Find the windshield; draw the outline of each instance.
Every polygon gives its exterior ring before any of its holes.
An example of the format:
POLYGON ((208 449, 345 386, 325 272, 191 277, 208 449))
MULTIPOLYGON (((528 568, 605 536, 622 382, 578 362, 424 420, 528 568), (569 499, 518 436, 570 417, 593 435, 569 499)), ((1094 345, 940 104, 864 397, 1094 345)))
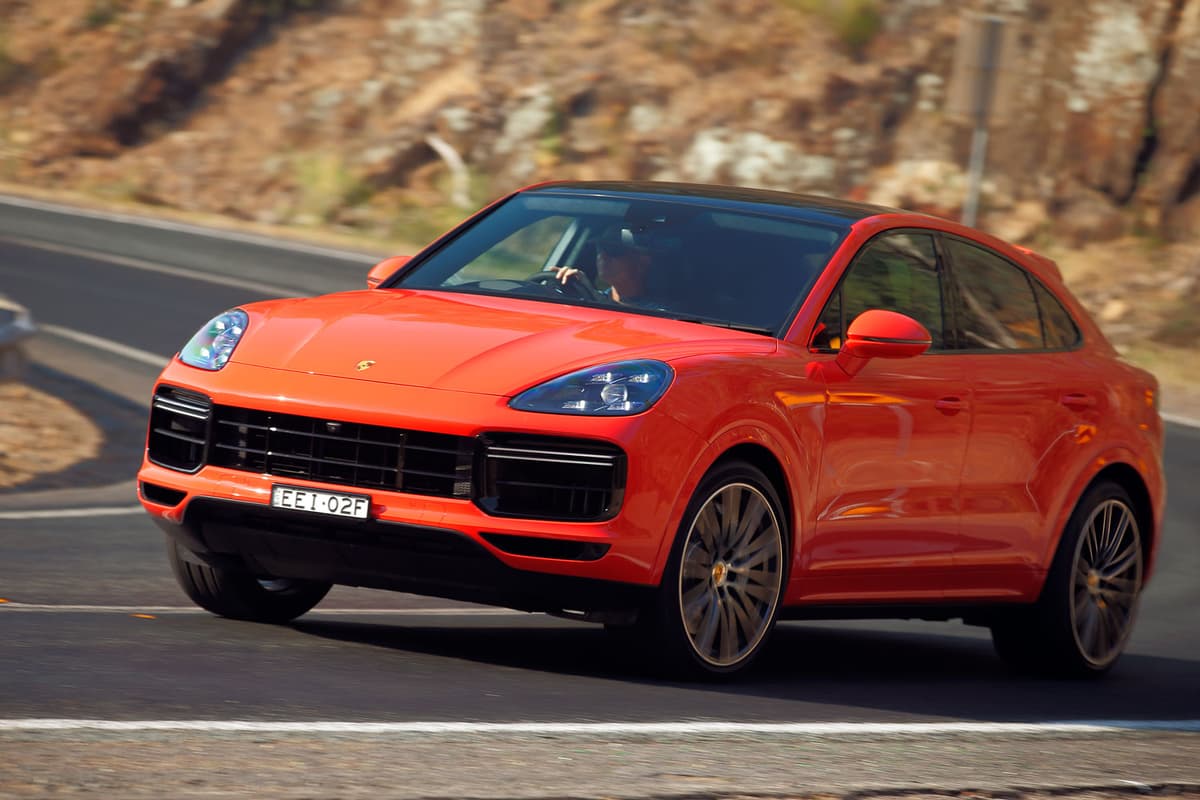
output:
POLYGON ((588 196, 536 192, 517 195, 472 224, 401 276, 394 287, 515 296, 550 302, 599 306, 778 335, 787 323, 844 234, 845 229, 774 213, 777 209, 746 210, 748 203, 730 207, 694 201, 639 195, 588 196))

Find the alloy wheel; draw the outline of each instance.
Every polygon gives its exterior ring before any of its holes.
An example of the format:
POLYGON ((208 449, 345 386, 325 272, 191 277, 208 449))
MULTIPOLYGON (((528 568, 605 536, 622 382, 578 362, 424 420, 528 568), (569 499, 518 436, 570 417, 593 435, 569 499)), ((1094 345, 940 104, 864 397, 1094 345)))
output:
POLYGON ((684 543, 678 590, 679 605, 687 638, 696 655, 714 667, 731 667, 751 655, 769 630, 780 598, 783 567, 783 535, 772 504, 758 488, 738 481, 721 487, 704 502, 692 523, 684 543))
POLYGON ((1115 660, 1122 650, 1131 630, 1142 579, 1141 533, 1131 508, 1119 499, 1108 499, 1096 506, 1087 518, 1076 546, 1072 577, 1070 617, 1072 629, 1079 652, 1095 667, 1103 667, 1115 660))

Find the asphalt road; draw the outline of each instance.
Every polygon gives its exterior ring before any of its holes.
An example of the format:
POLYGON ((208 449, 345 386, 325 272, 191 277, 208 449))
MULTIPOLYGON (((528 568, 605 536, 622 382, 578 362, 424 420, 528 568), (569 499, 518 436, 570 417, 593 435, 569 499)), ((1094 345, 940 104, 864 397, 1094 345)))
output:
MULTIPOLYGON (((100 459, 77 470, 78 479, 35 493, 0 493, 0 599, 0 709, 0 750, 24 754, 20 766, 0 758, 0 796, 39 796, 45 780, 20 794, 21 779, 63 774, 56 752, 95 755, 116 740, 81 735, 4 731, 4 722, 25 719, 410 722, 773 722, 780 723, 1033 722, 1083 720, 1200 721, 1200 531, 1200 496, 1188 490, 1200 476, 1200 430, 1170 426, 1166 468, 1172 487, 1158 573, 1145 594, 1138 626, 1127 654, 1109 679, 1086 682, 1045 681, 1010 675, 994 656, 986 632, 951 623, 786 623, 752 676, 731 685, 677 684, 654 679, 597 628, 548 618, 381 592, 337 588, 318 609, 288 627, 225 621, 189 608, 166 568, 161 534, 141 513, 119 513, 134 504, 130 483, 142 437, 142 406, 156 370, 119 352, 129 347, 166 359, 206 319, 227 307, 268 295, 251 287, 262 283, 299 294, 361 286, 370 258, 302 249, 291 251, 110 219, 61 217, 45 210, 0 206, 0 291, 31 308, 36 320, 97 340, 54 334, 35 345, 35 382, 64 394, 104 423, 112 440, 100 459), (100 507, 115 513, 14 518, 15 509, 67 513, 100 507), (203 270, 204 281, 171 270, 203 270)), ((403 747, 443 781, 413 772, 400 796, 568 796, 669 794, 947 786, 1110 786, 1118 781, 1200 783, 1200 735, 1142 733, 1113 742, 1069 733, 1042 739, 920 739, 924 760, 903 758, 914 740, 809 743, 825 761, 796 758, 798 740, 738 735, 634 747, 615 762, 611 748, 565 780, 552 767, 578 740, 565 745, 552 736, 455 740, 463 757, 495 759, 472 783, 445 782, 455 768, 419 753, 429 740, 404 740, 403 747), (615 788, 611 776, 632 769, 615 788), (713 778, 737 773, 731 784, 713 778)), ((262 751, 217 739, 187 742, 202 751, 255 757, 241 769, 267 769, 262 751)), ((297 758, 324 759, 328 754, 306 737, 279 744, 297 758)), ((228 771, 201 773, 196 791, 240 785, 228 771)), ((148 756, 163 742, 132 732, 121 742, 148 756)))

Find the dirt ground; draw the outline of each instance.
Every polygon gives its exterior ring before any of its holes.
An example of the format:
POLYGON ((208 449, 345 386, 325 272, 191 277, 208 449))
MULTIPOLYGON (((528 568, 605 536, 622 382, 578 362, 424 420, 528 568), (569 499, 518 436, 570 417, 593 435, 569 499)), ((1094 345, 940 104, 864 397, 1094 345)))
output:
POLYGON ((49 395, 22 383, 0 383, 0 440, 0 490, 12 488, 41 475, 59 472, 97 455, 103 442, 103 435, 100 429, 66 400, 49 395))

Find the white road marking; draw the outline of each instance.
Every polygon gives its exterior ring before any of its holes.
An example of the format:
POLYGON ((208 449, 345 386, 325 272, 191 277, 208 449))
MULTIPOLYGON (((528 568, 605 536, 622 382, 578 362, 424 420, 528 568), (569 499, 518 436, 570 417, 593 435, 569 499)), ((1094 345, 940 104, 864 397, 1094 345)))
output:
MULTIPOLYGON (((173 615, 210 615, 207 611, 194 606, 165 606, 50 604, 37 604, 9 601, 0 604, 0 613, 32 612, 37 613, 81 613, 104 614, 114 613, 125 614, 135 613, 173 615)), ((410 608, 400 609, 378 608, 315 608, 307 616, 319 615, 344 616, 362 615, 373 616, 395 615, 404 616, 517 616, 528 617, 531 613, 505 608, 456 608, 439 607, 435 608, 410 608)))
POLYGON ((991 722, 874 723, 708 722, 703 721, 562 723, 548 722, 351 722, 329 721, 295 722, 232 720, 126 720, 33 718, 29 719, 0 719, 0 732, 20 731, 207 732, 381 734, 423 735, 504 734, 588 736, 606 735, 675 736, 701 735, 760 734, 817 737, 924 736, 935 735, 1049 735, 1053 736, 1147 732, 1200 733, 1200 720, 1105 720, 1070 722, 995 723, 991 722))
POLYGON ((0 241, 30 248, 60 253, 154 273, 196 281, 248 290, 271 297, 294 297, 307 294, 293 287, 281 287, 224 275, 208 274, 198 270, 170 266, 141 259, 110 254, 88 249, 5 235, 0 235, 0 241))
POLYGON ((118 343, 98 336, 52 324, 39 324, 38 330, 63 338, 117 355, 161 369, 171 360, 172 356, 166 356, 149 352, 118 343))
POLYGON ((134 225, 256 245, 271 249, 299 252, 351 262, 355 264, 371 264, 382 258, 369 254, 275 238, 263 235, 215 228, 207 228, 199 225, 117 212, 108 212, 81 208, 27 198, 6 195, 0 197, 0 204, 73 216, 89 218, 134 225))
POLYGON ((1196 428, 1200 429, 1200 419, 1191 418, 1187 416, 1170 413, 1160 413, 1160 417, 1166 422, 1177 425, 1187 427, 1196 428))
POLYGON ((0 520, 25 520, 78 518, 127 515, 146 513, 141 505, 131 506, 67 509, 44 509, 5 511, 0 511, 0 520))

